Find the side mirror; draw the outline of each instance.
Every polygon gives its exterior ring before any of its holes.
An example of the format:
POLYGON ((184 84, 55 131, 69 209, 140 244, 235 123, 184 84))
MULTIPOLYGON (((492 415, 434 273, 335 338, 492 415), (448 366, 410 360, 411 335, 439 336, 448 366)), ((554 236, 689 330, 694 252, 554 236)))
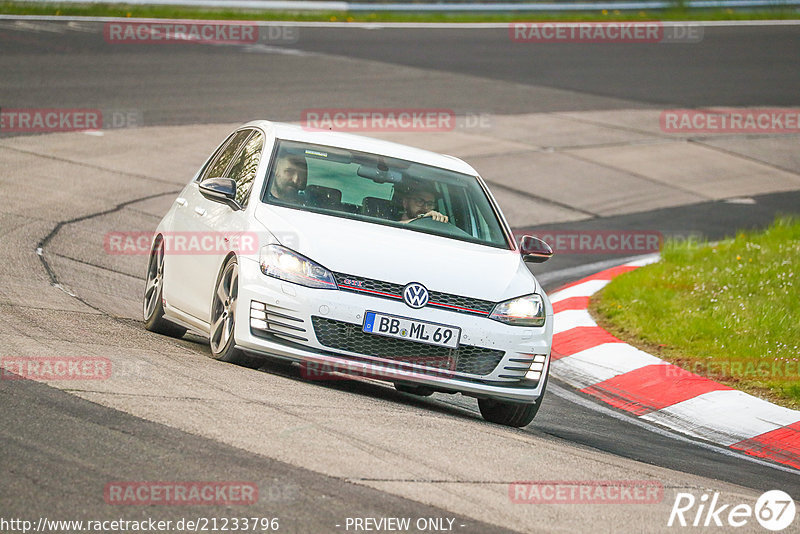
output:
POLYGON ((527 235, 522 237, 520 247, 523 261, 535 263, 543 263, 552 257, 553 251, 551 247, 544 241, 536 237, 527 235))
POLYGON ((235 210, 241 209, 241 207, 235 199, 236 195, 236 181, 230 178, 209 178, 203 181, 199 185, 199 191, 204 197, 210 200, 227 204, 235 210))

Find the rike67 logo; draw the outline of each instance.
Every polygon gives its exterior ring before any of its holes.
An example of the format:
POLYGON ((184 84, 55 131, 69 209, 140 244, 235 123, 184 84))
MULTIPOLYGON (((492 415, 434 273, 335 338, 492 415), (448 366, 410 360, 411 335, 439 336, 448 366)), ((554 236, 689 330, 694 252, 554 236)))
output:
POLYGON ((738 528, 749 524, 754 517, 763 528, 772 531, 782 531, 794 523, 796 512, 796 505, 791 496, 780 490, 772 490, 764 493, 757 500, 754 506, 745 503, 735 504, 720 502, 720 495, 718 491, 711 495, 705 493, 698 498, 689 493, 678 493, 669 517, 667 526, 694 527, 727 527, 738 528))

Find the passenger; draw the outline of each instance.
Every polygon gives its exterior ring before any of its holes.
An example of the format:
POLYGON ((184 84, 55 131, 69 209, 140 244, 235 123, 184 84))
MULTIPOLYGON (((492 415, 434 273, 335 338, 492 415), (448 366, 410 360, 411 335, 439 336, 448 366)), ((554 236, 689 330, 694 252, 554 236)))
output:
POLYGON ((308 175, 307 163, 304 157, 295 155, 285 155, 279 159, 276 164, 270 192, 273 197, 283 201, 297 203, 301 201, 299 192, 305 189, 307 184, 307 173, 308 175))
POLYGON ((436 210, 438 195, 434 185, 430 182, 424 181, 417 179, 405 180, 408 182, 400 192, 400 198, 402 207, 402 211, 399 222, 406 223, 424 217, 429 217, 438 222, 447 223, 449 218, 436 210))

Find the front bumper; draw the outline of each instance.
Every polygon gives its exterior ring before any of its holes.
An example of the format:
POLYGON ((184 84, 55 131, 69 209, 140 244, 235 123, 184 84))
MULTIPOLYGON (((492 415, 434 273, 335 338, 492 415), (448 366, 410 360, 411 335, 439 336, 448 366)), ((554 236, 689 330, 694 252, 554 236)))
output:
POLYGON ((343 291, 309 288, 267 277, 261 273, 257 262, 243 257, 240 266, 235 335, 236 347, 251 353, 276 357, 306 364, 308 369, 334 370, 391 381, 424 386, 437 391, 458 392, 469 396, 525 403, 535 402, 541 395, 549 368, 552 333, 552 308, 546 300, 548 316, 545 326, 536 328, 513 327, 487 318, 430 308, 413 310, 401 302, 343 291), (328 337, 325 345, 318 337, 313 323, 345 324, 354 335, 367 336, 367 341, 381 336, 360 333, 366 310, 407 317, 461 328, 461 347, 498 355, 497 366, 467 365, 458 361, 461 348, 452 351, 410 341, 399 340, 412 353, 446 355, 451 364, 443 364, 440 356, 434 365, 424 358, 390 358, 333 347, 328 337), (544 356, 544 364, 534 364, 536 368, 542 367, 540 380, 527 380, 525 374, 537 355, 539 363, 544 356))

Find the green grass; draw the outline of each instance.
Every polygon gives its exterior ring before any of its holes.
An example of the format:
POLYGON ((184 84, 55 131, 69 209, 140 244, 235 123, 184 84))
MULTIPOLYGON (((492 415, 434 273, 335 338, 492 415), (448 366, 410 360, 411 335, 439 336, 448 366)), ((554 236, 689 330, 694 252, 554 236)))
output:
POLYGON ((800 10, 783 8, 748 10, 714 9, 710 10, 693 10, 678 8, 648 11, 598 11, 571 13, 473 13, 335 12, 288 12, 236 9, 208 9, 173 6, 144 6, 101 4, 76 4, 9 2, 0 2, 0 14, 34 15, 90 16, 149 18, 176 18, 214 20, 336 21, 341 22, 501 22, 524 21, 618 21, 641 20, 735 20, 800 19, 800 10))
POLYGON ((800 216, 779 217, 767 230, 757 233, 741 232, 736 237, 714 244, 667 241, 662 251, 662 261, 617 277, 590 301, 590 309, 601 325, 618 337, 691 371, 791 408, 800 409, 800 216))

